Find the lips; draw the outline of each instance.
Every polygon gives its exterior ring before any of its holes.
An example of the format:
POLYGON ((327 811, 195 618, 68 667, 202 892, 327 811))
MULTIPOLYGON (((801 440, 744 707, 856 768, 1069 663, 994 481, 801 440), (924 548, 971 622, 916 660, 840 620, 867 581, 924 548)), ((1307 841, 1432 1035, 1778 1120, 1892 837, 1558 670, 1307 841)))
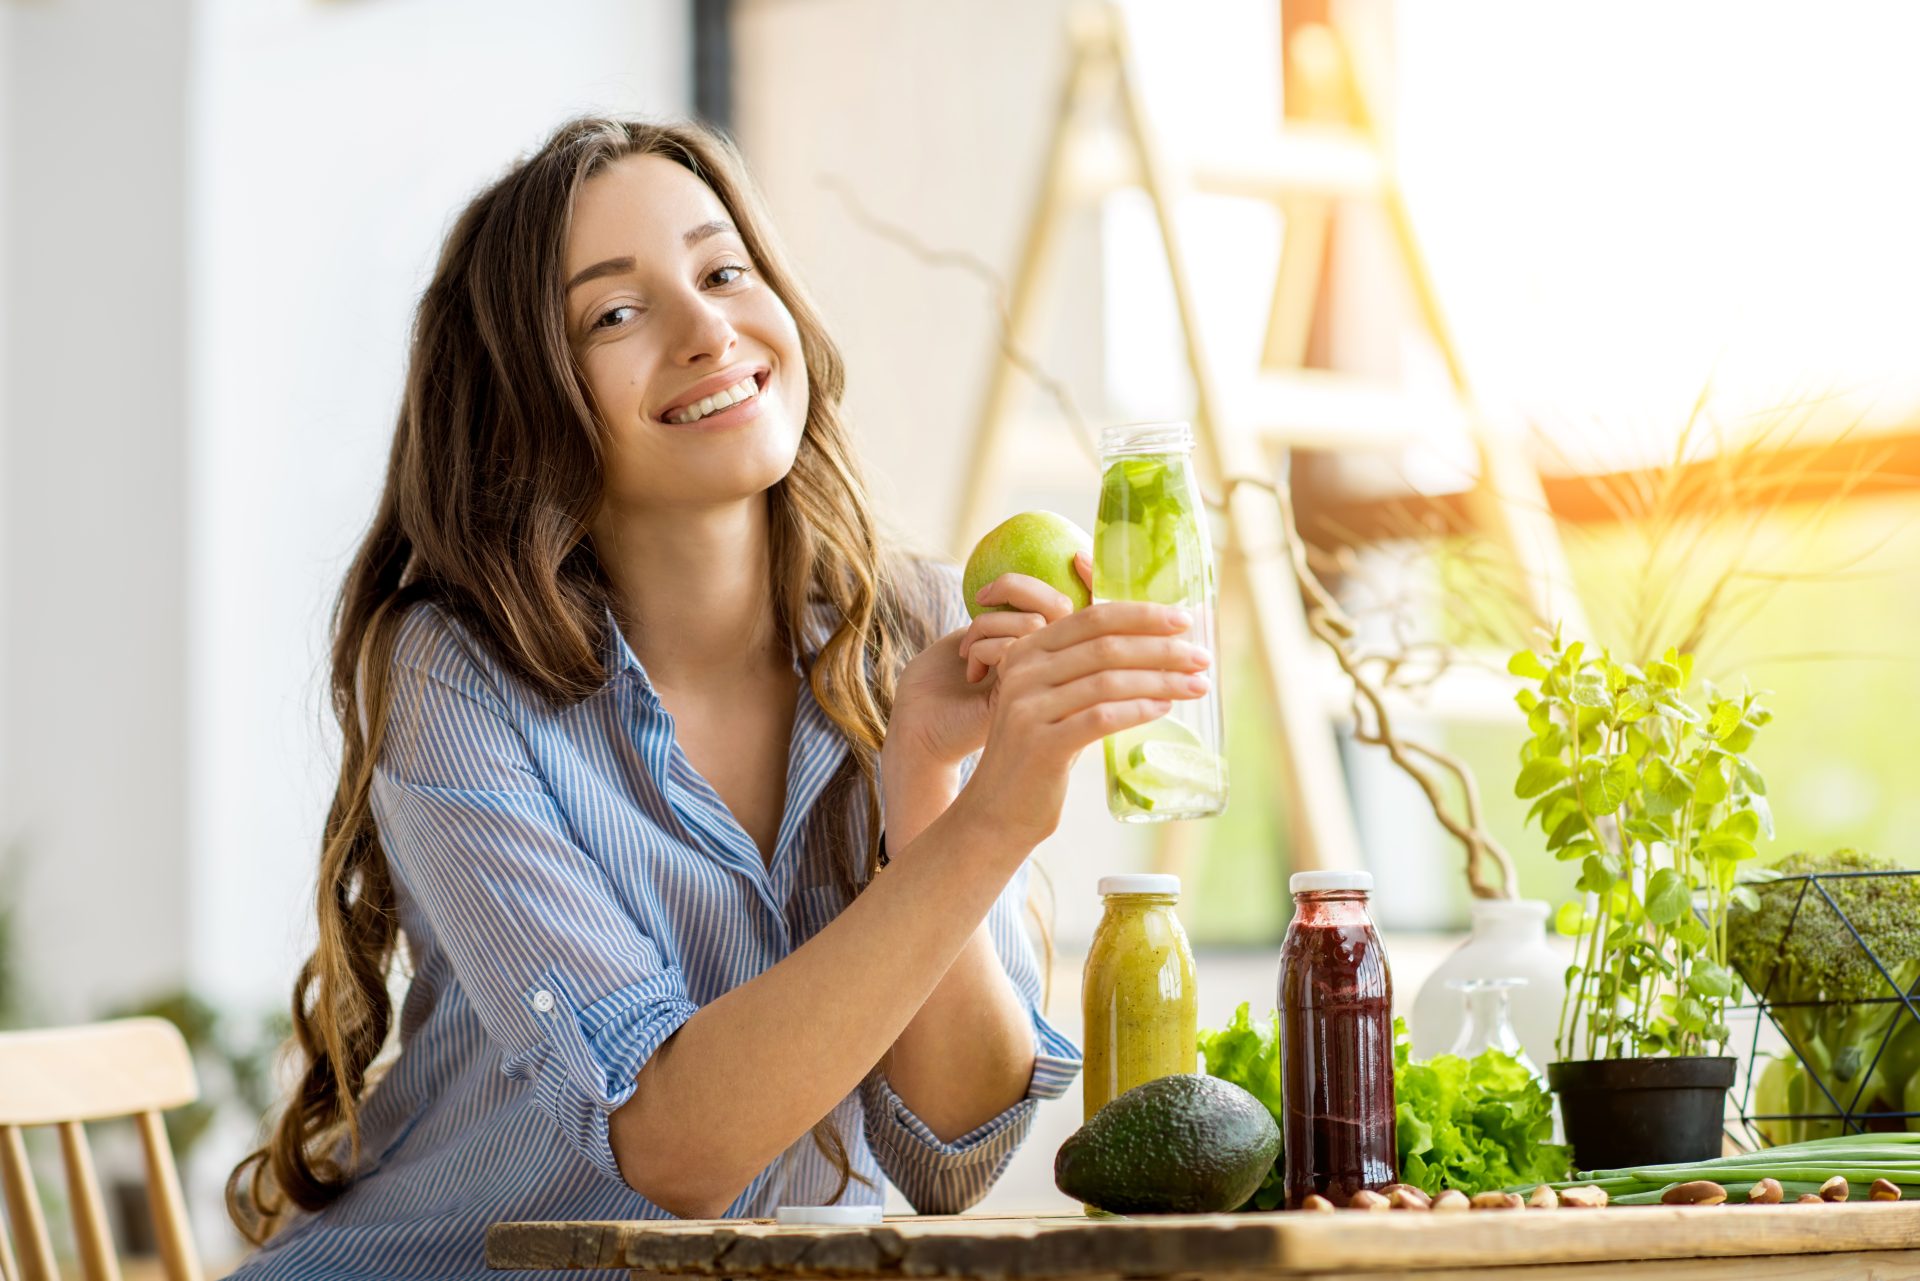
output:
POLYGON ((699 406, 702 402, 729 392, 751 378, 756 388, 755 394, 763 393, 769 380, 770 370, 768 366, 739 365, 717 373, 688 388, 654 416, 655 420, 672 425, 687 425, 674 422, 675 416, 688 408, 699 406))

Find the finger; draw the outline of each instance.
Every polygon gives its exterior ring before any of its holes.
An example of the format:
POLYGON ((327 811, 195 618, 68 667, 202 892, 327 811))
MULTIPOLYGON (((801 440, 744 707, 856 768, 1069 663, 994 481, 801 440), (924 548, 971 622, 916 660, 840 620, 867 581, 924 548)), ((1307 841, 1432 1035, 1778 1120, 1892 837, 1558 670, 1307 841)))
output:
POLYGON ((959 646, 959 655, 964 658, 968 656, 973 645, 983 639, 998 637, 1012 638, 1031 634, 1047 624, 1046 618, 1039 613, 1027 612, 998 611, 983 614, 973 620, 962 636, 959 646))
POLYGON ((1182 632, 1192 627, 1193 615, 1183 608, 1143 602, 1116 602, 1091 605, 1055 623, 1036 636, 1036 643, 1046 649, 1058 651, 1100 635, 1116 633, 1135 633, 1162 636, 1182 632))
POLYGON ((975 599, 978 604, 992 606, 1009 606, 1015 610, 1041 614, 1049 622, 1059 621, 1073 612, 1072 602, 1059 590, 1032 576, 1016 573, 1009 573, 998 576, 979 591, 975 599))
POLYGON ((1057 686, 1100 671, 1123 669, 1147 669, 1197 673, 1212 666, 1212 656, 1204 647, 1178 636, 1151 636, 1121 633, 1097 636, 1059 651, 1043 652, 1031 671, 1040 683, 1057 686))
POLYGON ((1083 552, 1077 552, 1073 560, 1074 568, 1091 594, 1093 587, 1093 564, 1090 554, 1083 552))
POLYGON ((1070 716, 1052 728, 1066 751, 1078 751, 1107 736, 1149 723, 1169 714, 1172 704, 1167 700, 1144 698, 1121 702, 1100 703, 1070 716))
POLYGON ((968 658, 968 682, 976 682, 1003 660, 1007 651, 1019 637, 983 639, 975 644, 968 658))
POLYGON ((1092 706, 1144 699, 1156 701, 1182 701, 1202 697, 1212 686, 1206 674, 1189 672, 1125 670, 1109 670, 1095 673, 1065 684, 1033 694, 1032 712, 1044 722, 1057 724, 1092 706))

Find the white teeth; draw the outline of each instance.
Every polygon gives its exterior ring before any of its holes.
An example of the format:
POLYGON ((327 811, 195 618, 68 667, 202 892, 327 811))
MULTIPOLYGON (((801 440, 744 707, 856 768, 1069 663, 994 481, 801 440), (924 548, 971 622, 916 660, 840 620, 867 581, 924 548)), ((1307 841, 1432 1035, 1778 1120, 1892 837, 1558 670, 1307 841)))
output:
POLYGON ((749 376, 738 384, 675 412, 669 420, 676 424, 687 424, 743 401, 758 393, 758 385, 756 377, 749 376))

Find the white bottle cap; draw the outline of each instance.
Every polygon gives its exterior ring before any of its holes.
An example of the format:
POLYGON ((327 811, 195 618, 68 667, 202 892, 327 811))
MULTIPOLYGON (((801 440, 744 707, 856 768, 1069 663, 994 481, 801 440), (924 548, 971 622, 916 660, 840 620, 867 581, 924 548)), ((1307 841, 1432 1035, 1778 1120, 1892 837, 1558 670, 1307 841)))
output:
POLYGON ((1374 879, 1370 873, 1363 871, 1306 871, 1292 874, 1289 880, 1289 890, 1292 895, 1307 892, 1352 891, 1371 893, 1374 879))
POLYGON ((1181 887, 1178 876, 1163 874, 1127 874, 1103 876, 1097 881, 1097 892, 1103 896, 1121 894, 1140 894, 1178 896, 1181 887))
POLYGON ((833 1226, 875 1225, 883 1223, 883 1206, 876 1205, 795 1206, 781 1205, 776 1209, 776 1222, 783 1225, 820 1225, 833 1226))

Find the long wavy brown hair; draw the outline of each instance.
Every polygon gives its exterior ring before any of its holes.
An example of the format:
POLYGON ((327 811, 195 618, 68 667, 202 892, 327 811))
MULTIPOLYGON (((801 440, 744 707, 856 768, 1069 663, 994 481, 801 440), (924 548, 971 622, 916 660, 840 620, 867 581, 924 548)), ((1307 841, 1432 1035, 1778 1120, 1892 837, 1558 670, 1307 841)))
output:
MULTIPOLYGON (((318 945, 293 984, 293 1044, 305 1069, 266 1143, 238 1164, 227 1183, 228 1212, 256 1244, 273 1235, 291 1207, 318 1211, 350 1186, 360 1152, 359 1108, 393 1021, 388 982, 403 946, 392 879, 369 803, 389 711, 388 668, 404 613, 431 600, 458 617, 504 666, 557 708, 580 702, 605 686, 606 610, 625 618, 588 535, 602 495, 606 437, 571 354, 562 309, 563 252, 575 198, 590 176, 633 153, 666 156, 700 176, 726 207, 760 274, 795 318, 810 386, 808 413, 792 470, 769 491, 773 606, 785 639, 804 659, 813 696, 851 744, 850 765, 813 820, 850 835, 857 806, 866 806, 868 841, 838 840, 835 873, 851 894, 872 876, 879 824, 876 766, 900 666, 938 633, 938 612, 920 563, 884 550, 842 411, 843 359, 777 242, 738 152, 724 136, 696 125, 585 117, 570 121, 471 201, 452 228, 416 314, 405 386, 381 497, 333 607, 330 700, 344 740, 339 778, 323 831, 317 891, 318 945), (809 607, 823 604, 835 624, 823 639, 807 634, 809 607)), ((824 1120, 812 1135, 846 1182, 854 1176, 842 1137, 824 1120)))

